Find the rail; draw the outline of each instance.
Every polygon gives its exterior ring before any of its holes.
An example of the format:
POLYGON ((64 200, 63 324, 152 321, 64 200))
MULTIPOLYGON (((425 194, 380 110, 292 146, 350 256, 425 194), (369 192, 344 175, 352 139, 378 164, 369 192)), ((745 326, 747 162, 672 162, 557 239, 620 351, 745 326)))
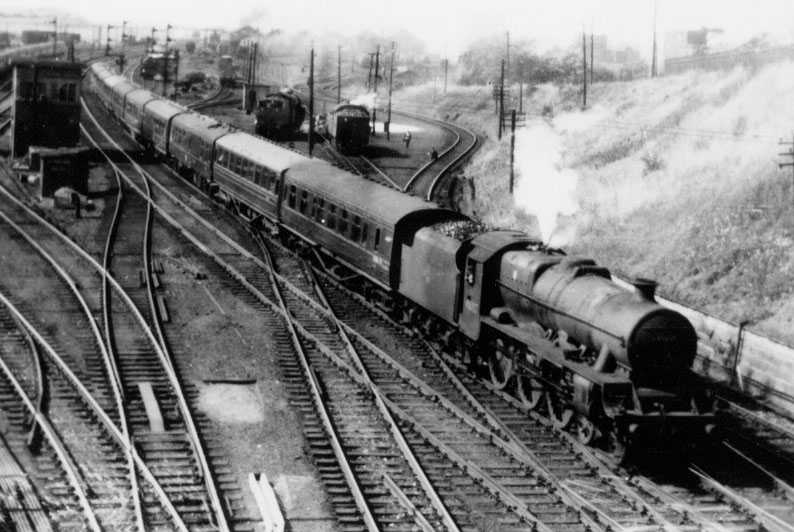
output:
POLYGON ((310 365, 296 329, 294 318, 288 309, 282 294, 280 286, 276 281, 274 270, 270 255, 264 247, 262 247, 267 266, 266 270, 280 309, 290 335, 292 344, 308 382, 312 397, 338 463, 368 531, 375 532, 379 530, 362 490, 356 479, 351 466, 341 444, 333 423, 324 402, 320 384, 310 365))
POLYGON ((391 434, 431 503, 440 516, 447 529, 452 532, 458 532, 459 528, 425 473, 386 405, 384 396, 373 381, 358 352, 352 344, 343 324, 334 311, 311 266, 304 265, 305 269, 309 272, 312 283, 321 303, 328 311, 328 316, 335 326, 348 354, 354 362, 359 372, 364 378, 366 385, 373 397, 377 407, 390 429, 391 434))
MULTIPOLYGON (((68 451, 55 430, 46 418, 28 396, 23 387, 5 361, 0 356, 0 367, 29 412, 35 423, 42 431, 45 437, 54 451, 81 506, 89 528, 94 531, 100 532, 101 529, 93 509, 89 503, 87 494, 80 480, 80 476, 69 457, 68 451)), ((6 296, 0 291, 0 302, 9 310, 20 329, 30 336, 36 332, 30 329, 30 325, 6 296)), ((34 352, 34 356, 38 358, 38 354, 34 352)))
MULTIPOLYGON (((131 442, 118 428, 79 379, 68 366, 36 331, 32 330, 30 332, 47 353, 56 363, 98 418, 114 440, 132 457, 136 465, 152 488, 163 506, 170 515, 178 529, 187 532, 187 528, 182 521, 165 492, 131 442)), ((0 193, 12 203, 22 209, 32 218, 63 242, 102 275, 103 267, 88 253, 49 222, 36 213, 10 192, 4 186, 0 186, 0 193)), ((79 293, 76 285, 65 270, 26 232, 19 226, 14 224, 17 231, 29 242, 33 243, 39 254, 43 254, 47 261, 54 266, 58 273, 87 308, 87 304, 79 293)), ((113 289, 120 294, 135 316, 140 316, 132 300, 128 297, 119 283, 108 273, 107 278, 113 289)), ((93 317, 90 313, 89 322, 95 335, 99 334, 93 317)), ((98 336, 100 349, 104 349, 101 335, 98 336)), ((10 221, 4 213, 0 212, 0 217, 10 221)))
MULTIPOLYGON (((107 354, 105 358, 109 377, 112 379, 112 388, 114 396, 119 402, 119 420, 123 435, 132 446, 132 440, 130 432, 130 425, 126 413, 126 402, 124 398, 124 391, 117 363, 118 356, 115 352, 112 329, 109 275, 112 250, 120 216, 123 199, 123 191, 119 174, 115 170, 114 173, 118 190, 113 215, 107 236, 103 252, 102 292, 103 320, 107 354)), ((131 452, 127 450, 126 452, 132 487, 133 501, 133 510, 135 514, 139 530, 144 530, 143 513, 134 462, 131 452)))
MULTIPOLYGON (((153 202, 149 185, 149 178, 138 165, 135 165, 147 187, 143 195, 147 205, 147 217, 143 247, 144 260, 147 278, 147 295, 154 328, 157 337, 153 336, 151 329, 136 307, 134 313, 145 333, 153 345, 167 375, 173 391, 195 455, 200 467, 200 473, 205 483, 215 519, 220 531, 229 530, 227 518, 215 484, 215 480, 208 461, 178 376, 174 368, 169 350, 162 331, 159 312, 152 289, 152 271, 149 259, 150 245, 150 229, 152 217, 151 209, 153 202)), ((108 154, 90 134, 82 124, 81 129, 94 147, 100 151, 108 163, 118 175, 124 175, 108 154)), ((98 123, 94 121, 95 125, 114 146, 119 152, 124 152, 98 123)), ((130 297, 123 293, 125 299, 130 297)), ((134 306, 130 299, 130 307, 134 306)))

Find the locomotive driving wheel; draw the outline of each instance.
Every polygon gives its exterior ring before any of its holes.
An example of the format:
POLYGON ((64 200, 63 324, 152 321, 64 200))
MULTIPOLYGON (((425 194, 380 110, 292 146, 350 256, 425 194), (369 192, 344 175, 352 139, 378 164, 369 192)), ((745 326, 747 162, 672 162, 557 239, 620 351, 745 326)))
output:
POLYGON ((498 390, 504 389, 510 381, 514 374, 514 369, 515 365, 510 353, 501 340, 496 340, 496 347, 488 358, 488 364, 490 377, 493 384, 498 390))
POLYGON ((580 415, 576 415, 576 435, 578 440, 585 445, 590 445, 595 439, 598 433, 598 430, 592 422, 584 416, 580 415))
POLYGON ((569 428, 574 419, 574 411, 552 392, 546 393, 547 401, 547 407, 550 419, 555 427, 562 430, 569 428))
POLYGON ((545 404, 543 400, 544 399, 545 391, 543 384, 538 379, 524 375, 518 375, 517 380, 516 393, 518 398, 524 406, 532 410, 538 410, 545 404))

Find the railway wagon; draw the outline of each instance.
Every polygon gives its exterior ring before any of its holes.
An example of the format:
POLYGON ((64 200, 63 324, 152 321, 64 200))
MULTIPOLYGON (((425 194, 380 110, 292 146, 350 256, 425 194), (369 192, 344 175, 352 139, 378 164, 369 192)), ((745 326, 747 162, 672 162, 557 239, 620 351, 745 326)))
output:
POLYGON ((284 149, 269 141, 241 132, 235 132, 219 137, 215 143, 215 157, 213 167, 213 181, 228 204, 233 206, 250 218, 260 218, 264 216, 271 220, 278 220, 278 202, 283 172, 289 167, 306 159, 302 154, 284 149))
POLYGON ((370 115, 365 106, 349 104, 340 104, 327 115, 327 129, 328 135, 333 141, 337 149, 345 153, 357 153, 364 149, 369 143, 370 131, 370 115))
POLYGON ((306 110, 297 94, 292 91, 280 91, 265 96, 258 104, 255 115, 255 130, 257 134, 271 138, 284 138, 298 131, 306 116, 306 110))
POLYGON ((212 179, 212 165, 215 158, 215 142, 221 137, 231 132, 229 127, 201 114, 193 112, 176 114, 171 122, 169 133, 169 156, 176 164, 178 170, 202 188, 206 187, 212 179))
POLYGON ((163 157, 167 157, 169 148, 168 143, 169 137, 168 133, 172 119, 176 116, 182 113, 188 112, 188 109, 180 105, 169 100, 159 99, 154 99, 144 105, 143 116, 141 123, 141 134, 147 147, 153 150, 155 154, 163 157))

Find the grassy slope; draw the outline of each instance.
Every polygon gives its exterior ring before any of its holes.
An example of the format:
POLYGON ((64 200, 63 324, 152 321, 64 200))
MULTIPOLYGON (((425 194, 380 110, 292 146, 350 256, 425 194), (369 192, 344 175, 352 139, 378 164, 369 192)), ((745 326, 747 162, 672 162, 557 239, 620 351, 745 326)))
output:
MULTIPOLYGON (((778 137, 791 133, 794 116, 794 63, 785 63, 750 72, 738 69, 731 72, 687 74, 625 83, 597 84, 591 90, 592 109, 580 113, 578 88, 541 87, 529 97, 528 111, 538 113, 545 106, 554 107, 554 127, 562 142, 562 167, 574 170, 578 176, 575 193, 579 210, 567 220, 576 234, 567 247, 574 252, 591 256, 614 270, 659 279, 662 294, 733 321, 751 320, 753 329, 794 344, 794 282, 794 211, 794 192, 790 170, 778 170, 778 137)), ((497 142, 489 137, 466 172, 477 180, 477 214, 493 225, 522 227, 535 232, 533 218, 515 207, 507 192, 508 141, 497 142)), ((432 102, 432 85, 402 91, 397 100, 435 106, 437 116, 453 118, 493 138, 496 121, 488 88, 455 88, 432 102)))

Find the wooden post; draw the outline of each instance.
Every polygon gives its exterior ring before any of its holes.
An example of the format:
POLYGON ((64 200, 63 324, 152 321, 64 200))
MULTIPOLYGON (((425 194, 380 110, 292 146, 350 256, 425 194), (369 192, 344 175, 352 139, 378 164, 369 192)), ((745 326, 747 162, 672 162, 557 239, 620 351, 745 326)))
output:
POLYGON ((519 78, 519 113, 523 113, 523 80, 519 78))
POLYGON ((509 191, 512 196, 514 189, 514 164, 515 140, 516 118, 516 110, 512 108, 511 113, 511 127, 510 150, 510 174, 509 191))
POLYGON ((384 127, 386 135, 386 139, 390 141, 390 129, 392 113, 392 98, 393 82, 393 78, 395 55, 395 43, 393 40, 392 45, 390 61, 389 82, 388 100, 388 104, 387 119, 384 127))
POLYGON ((446 57, 443 61, 444 67, 444 94, 448 93, 447 92, 448 72, 448 60, 446 57))
POLYGON ((374 88, 375 97, 373 102, 372 117, 372 128, 371 130, 374 137, 376 127, 376 111, 378 86, 379 70, 380 66, 379 62, 380 58, 380 45, 377 45, 375 57, 375 62, 373 82, 374 88))
POLYGON ((53 59, 57 59, 57 17, 56 17, 52 20, 53 28, 53 59))
POLYGON ((310 54, 309 89, 309 129, 308 146, 309 156, 312 156, 314 144, 314 50, 312 47, 310 54))
POLYGON ((341 103, 341 46, 338 46, 338 50, 337 73, 337 104, 341 103))
POLYGON ((583 109, 587 107, 587 61, 586 36, 583 30, 582 37, 583 66, 583 103, 582 105, 583 109))
POLYGON ((657 22, 657 4, 654 0, 654 8, 653 31, 652 56, 651 73, 651 77, 656 78, 658 73, 657 56, 657 30, 656 26, 657 22))
POLYGON ((499 122, 498 127, 498 139, 501 140, 502 136, 503 129, 504 111, 504 90, 505 68, 505 61, 504 58, 501 62, 500 84, 498 89, 499 93, 499 107, 498 120, 499 122))
POLYGON ((509 80, 510 62, 510 33, 508 30, 506 33, 506 76, 509 80))
POLYGON ((111 43, 110 30, 114 27, 111 25, 107 25, 106 30, 106 41, 105 56, 109 56, 110 54, 110 41, 111 43))
POLYGON ((594 82, 594 34, 595 33, 591 32, 590 45, 590 79, 591 87, 594 82))

